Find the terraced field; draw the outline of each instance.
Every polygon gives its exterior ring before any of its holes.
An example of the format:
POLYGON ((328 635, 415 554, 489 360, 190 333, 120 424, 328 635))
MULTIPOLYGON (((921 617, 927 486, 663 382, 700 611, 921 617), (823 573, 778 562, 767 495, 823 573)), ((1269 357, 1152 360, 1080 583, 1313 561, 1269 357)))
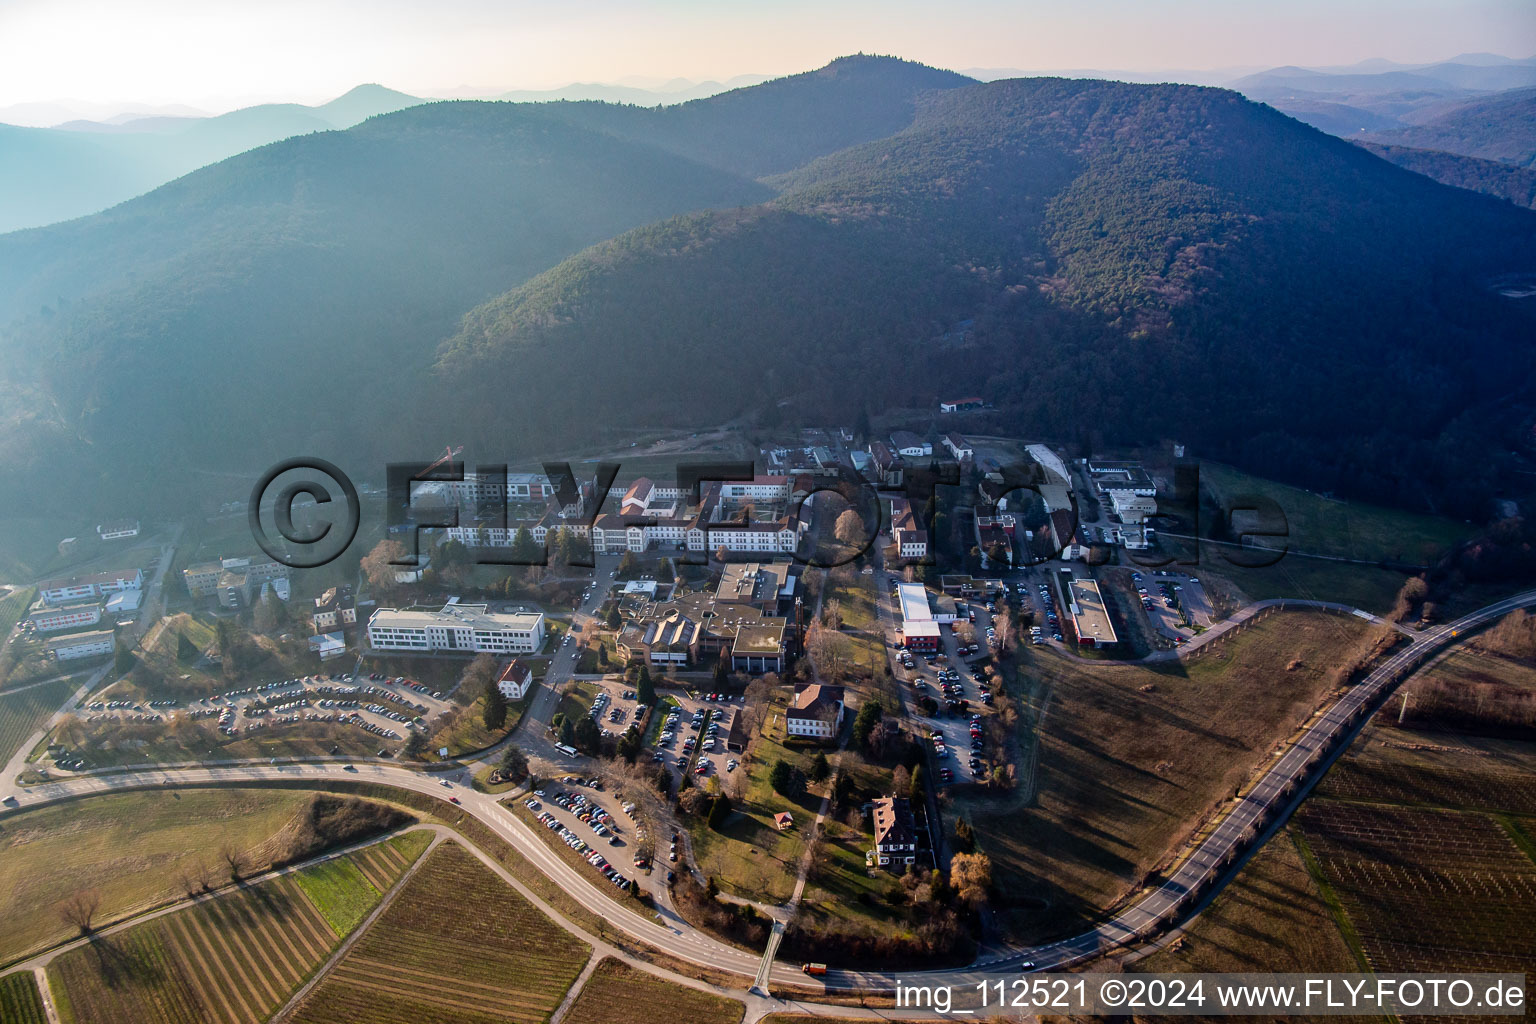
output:
POLYGON ((1536 916, 1536 866, 1499 822, 1484 814, 1322 800, 1305 805, 1300 817, 1306 840, 1355 929, 1372 968, 1381 972, 1447 971, 1529 971, 1536 966, 1536 932, 1529 924, 1536 916))
MULTIPOLYGON (((50 982, 64 1024, 259 1024, 279 1008, 340 942, 340 935, 302 887, 294 873, 107 935, 58 957, 49 967, 50 982)), ((365 870, 386 889, 420 853, 420 846, 393 841, 342 859, 358 877, 347 905, 353 903, 358 882, 373 893, 368 908, 377 902, 380 890, 364 877, 365 870)))
POLYGON ((292 1024, 495 1024, 508 1021, 531 1024, 548 1020, 590 956, 590 949, 540 913, 460 845, 447 843, 439 846, 378 919, 291 1015, 292 1024))
POLYGON ((746 1008, 738 1001, 667 982, 612 958, 606 958, 597 966, 563 1019, 561 1024, 653 1024, 660 1021, 677 1021, 692 1024, 739 1024, 746 1008))
POLYGON ((83 684, 80 680, 61 679, 50 683, 30 687, 16 692, 0 693, 0 765, 8 761, 25 741, 62 705, 74 688, 83 684))
POLYGON ((418 830, 369 847, 347 857, 333 859, 299 872, 294 879, 339 937, 345 937, 362 921, 409 863, 413 862, 430 842, 430 833, 418 830))
POLYGON ((7 1024, 46 1024, 46 1014, 32 972, 26 971, 13 973, 0 978, 0 1022, 7 1024))

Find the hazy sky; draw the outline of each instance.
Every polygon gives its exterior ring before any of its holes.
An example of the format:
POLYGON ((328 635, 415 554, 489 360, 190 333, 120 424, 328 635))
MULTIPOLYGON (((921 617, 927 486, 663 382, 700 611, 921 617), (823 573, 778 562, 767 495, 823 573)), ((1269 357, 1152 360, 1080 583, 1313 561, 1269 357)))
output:
POLYGON ((612 81, 629 76, 710 78, 803 71, 847 52, 889 53, 945 67, 1095 68, 1128 70, 1351 63, 1372 56, 1419 63, 1477 50, 1522 57, 1536 53, 1536 3, 1531 0, 956 0, 917 3, 900 0, 785 0, 775 3, 717 0, 517 2, 513 0, 259 0, 0 0, 0 106, 69 97, 102 102, 181 102, 215 110, 265 99, 319 100, 370 80, 418 94, 440 94, 455 88, 546 88, 578 81, 612 81))

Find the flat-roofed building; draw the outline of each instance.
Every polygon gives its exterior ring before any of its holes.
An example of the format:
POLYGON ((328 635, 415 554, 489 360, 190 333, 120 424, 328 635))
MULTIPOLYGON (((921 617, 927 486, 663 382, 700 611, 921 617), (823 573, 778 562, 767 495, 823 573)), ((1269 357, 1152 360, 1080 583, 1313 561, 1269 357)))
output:
POLYGON ((38 585, 38 596, 48 605, 55 606, 90 598, 95 598, 130 590, 139 590, 142 586, 142 570, 135 568, 130 570, 112 571, 45 581, 38 585))
POLYGON ((1079 644, 1086 646, 1103 647, 1115 645, 1118 639, 1109 617, 1097 582, 1091 579, 1073 579, 1070 586, 1071 610, 1079 644))
POLYGON ((370 647, 379 651, 455 652, 472 653, 535 653, 543 646, 546 618, 539 612, 502 613, 489 611, 488 605, 450 603, 435 611, 388 608, 377 609, 370 618, 367 631, 370 647))
POLYGON ((756 675, 783 671, 785 659, 785 620, 776 618, 766 620, 760 625, 739 627, 731 650, 731 666, 733 671, 756 675))
POLYGON ((39 604, 34 608, 27 618, 38 632, 55 632, 68 629, 76 629, 98 623, 101 618, 102 610, 100 602, 92 600, 84 600, 50 607, 39 604))
POLYGON ((47 643, 47 647, 59 661, 77 660, 111 654, 115 651, 115 639, 112 629, 82 633, 50 639, 47 643))
POLYGON ((253 587, 278 579, 287 579, 291 573, 289 567, 272 560, 258 562, 248 557, 220 559, 191 566, 183 570, 184 582, 190 595, 194 597, 219 596, 222 604, 226 596, 220 592, 222 584, 248 598, 253 587))
POLYGON ((725 564, 715 594, 716 601, 721 603, 752 605, 767 614, 774 614, 779 611, 782 603, 792 600, 797 581, 788 562, 763 563, 757 562, 725 564))
POLYGON ((109 617, 130 614, 138 611, 141 605, 143 596, 142 591, 136 590, 129 590, 110 594, 105 603, 104 614, 109 617))
POLYGON ((1140 524, 1157 513, 1157 503, 1154 497, 1140 494, 1128 489, 1112 488, 1106 492, 1112 511, 1124 524, 1133 525, 1140 524))

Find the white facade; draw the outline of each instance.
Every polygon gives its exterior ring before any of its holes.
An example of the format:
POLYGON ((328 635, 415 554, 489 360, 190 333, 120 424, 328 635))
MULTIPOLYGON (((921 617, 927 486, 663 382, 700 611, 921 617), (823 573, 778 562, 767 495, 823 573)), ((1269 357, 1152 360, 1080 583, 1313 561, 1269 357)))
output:
POLYGON ((87 601, 36 611, 30 615, 29 619, 37 630, 44 632, 51 632, 96 624, 101 618, 101 607, 99 603, 87 601))
POLYGON ((86 576, 46 581, 39 586, 39 596, 46 605, 55 606, 130 590, 139 590, 142 586, 142 570, 134 569, 130 571, 100 573, 86 576))
POLYGON ((507 700, 515 701, 523 698, 531 687, 533 676, 532 671, 525 665, 514 660, 502 673, 497 682, 498 689, 507 700))
POLYGON ((794 736, 825 739, 834 736, 836 729, 833 720, 804 717, 796 717, 792 714, 786 717, 786 730, 789 735, 794 736))
POLYGON ((75 660, 111 654, 115 648, 114 634, 110 629, 51 640, 48 645, 59 661, 75 660))
POLYGON ((751 481, 726 481, 719 484, 719 494, 721 499, 734 502, 751 501, 786 501, 790 496, 790 485, 788 476, 757 476, 751 481))
POLYGON ((1131 489, 1112 488, 1105 491, 1114 513, 1125 524, 1140 524, 1147 518, 1156 514, 1157 506, 1155 498, 1131 489))
POLYGON ((542 647, 545 633, 543 613, 493 613, 484 605, 447 604, 439 612, 382 608, 375 611, 368 622, 369 645, 377 650, 514 654, 536 652, 542 647))

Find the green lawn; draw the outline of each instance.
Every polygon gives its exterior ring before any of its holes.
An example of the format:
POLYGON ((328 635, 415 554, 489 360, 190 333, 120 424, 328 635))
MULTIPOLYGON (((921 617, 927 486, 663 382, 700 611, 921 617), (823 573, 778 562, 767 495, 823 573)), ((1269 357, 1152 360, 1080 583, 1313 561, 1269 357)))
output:
POLYGON ((1208 462, 1200 464, 1202 487, 1226 505, 1241 505, 1240 498, 1250 494, 1269 498, 1279 506, 1289 530, 1290 546, 1297 550, 1369 561, 1387 560, 1417 564, 1432 564, 1440 555, 1472 531, 1467 525, 1443 518, 1358 503, 1325 498, 1305 490, 1251 476, 1228 466, 1208 462))
POLYGON ((380 894, 364 875, 360 868, 348 858, 336 858, 305 869, 295 876, 298 885, 315 905, 338 936, 348 935, 378 901, 380 894))

